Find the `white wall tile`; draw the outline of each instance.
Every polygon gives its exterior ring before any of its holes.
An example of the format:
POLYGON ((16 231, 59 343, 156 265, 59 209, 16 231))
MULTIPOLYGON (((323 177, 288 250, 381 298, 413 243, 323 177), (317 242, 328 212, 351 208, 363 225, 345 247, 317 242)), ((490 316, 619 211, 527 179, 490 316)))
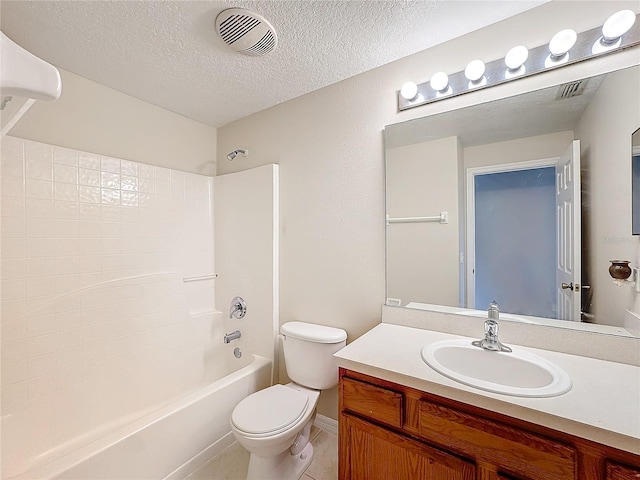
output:
MULTIPOLYGON (((22 201, 25 205, 24 216, 31 218, 53 218, 54 214, 54 208, 53 201, 49 199, 46 200, 30 198, 26 198, 26 203, 24 199, 22 201)), ((3 206, 7 203, 3 198, 3 206)), ((11 209, 17 209, 15 205, 11 207, 11 209)), ((3 210, 3 216, 4 214, 4 208, 3 210)))
POLYGON ((119 174, 121 170, 120 169, 120 160, 115 158, 107 157, 101 157, 101 171, 115 173, 119 174))
POLYGON ((118 159, 6 137, 2 141, 2 302, 2 388, 3 412, 23 410, 33 419, 45 419, 52 427, 49 437, 37 436, 39 444, 53 449, 55 443, 128 413, 130 409, 165 401, 181 389, 190 389, 200 378, 206 351, 211 349, 210 327, 189 317, 188 310, 195 304, 212 310, 214 282, 209 288, 201 287, 193 298, 184 294, 185 257, 193 268, 213 272, 213 238, 209 178, 118 159), (94 408, 106 394, 115 399, 102 409, 94 408), (60 418, 72 419, 67 426, 60 418))
POLYGON ((25 221, 23 217, 4 217, 4 215, 1 219, 2 224, 1 233, 2 238, 23 238, 25 235, 25 221))
POLYGON ((54 164, 58 164, 77 167, 78 163, 78 152, 77 151, 59 147, 53 147, 53 160, 54 164))
POLYGON ((20 279, 26 277, 26 258, 7 258, 1 260, 1 271, 2 279, 7 280, 20 279))
POLYGON ((53 186, 52 182, 48 181, 31 179, 27 178, 26 181, 26 186, 25 190, 27 198, 46 199, 53 199, 53 186))
POLYGON ((51 276, 55 274, 55 257, 38 257, 31 257, 26 259, 26 277, 51 276))
POLYGON ((21 177, 16 177, 3 175, 1 181, 2 197, 23 197, 25 193, 25 179, 21 177))
POLYGON ((55 164, 54 167, 54 181, 58 183, 65 183, 78 184, 78 168, 74 166, 55 164))

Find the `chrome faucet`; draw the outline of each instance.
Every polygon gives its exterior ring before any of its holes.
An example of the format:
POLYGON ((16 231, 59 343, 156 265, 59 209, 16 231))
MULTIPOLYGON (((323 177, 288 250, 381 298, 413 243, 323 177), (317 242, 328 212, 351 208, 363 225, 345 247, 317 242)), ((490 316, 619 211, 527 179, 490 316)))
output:
POLYGON ((241 332, 238 330, 235 331, 224 335, 224 343, 227 344, 231 342, 233 340, 239 339, 241 336, 241 332))
POLYGON ((242 319, 246 314, 247 308, 246 303, 242 297, 237 296, 232 299, 230 310, 230 314, 229 318, 242 319))
POLYGON ((472 345, 477 346, 490 351, 508 352, 512 352, 512 349, 504 345, 499 341, 498 336, 499 307, 495 301, 488 306, 488 317, 484 324, 484 338, 481 340, 472 341, 472 345))

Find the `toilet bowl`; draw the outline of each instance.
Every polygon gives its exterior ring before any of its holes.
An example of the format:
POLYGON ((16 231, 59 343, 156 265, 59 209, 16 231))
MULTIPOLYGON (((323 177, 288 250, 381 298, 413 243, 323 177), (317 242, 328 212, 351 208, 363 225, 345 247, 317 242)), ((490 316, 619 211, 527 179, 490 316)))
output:
POLYGON ((316 407, 321 390, 337 385, 337 368, 333 362, 333 354, 345 345, 347 336, 345 330, 300 322, 290 322, 282 325, 283 349, 286 367, 292 382, 286 385, 277 384, 250 395, 241 401, 233 410, 230 421, 232 432, 239 443, 251 453, 247 480, 296 480, 300 478, 313 459, 313 447, 309 440, 312 425, 316 415, 316 407))

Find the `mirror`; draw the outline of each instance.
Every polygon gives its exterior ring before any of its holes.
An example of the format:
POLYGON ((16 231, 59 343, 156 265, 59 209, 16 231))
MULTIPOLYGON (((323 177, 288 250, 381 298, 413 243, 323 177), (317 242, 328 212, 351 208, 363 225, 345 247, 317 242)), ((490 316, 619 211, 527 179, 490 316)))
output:
MULTIPOLYGON (((493 299, 501 306, 501 319, 588 328, 587 323, 612 326, 606 333, 622 334, 624 307, 633 304, 632 289, 615 288, 608 275, 609 258, 637 258, 639 241, 631 235, 631 190, 629 156, 631 134, 640 123, 637 87, 640 82, 640 66, 567 84, 413 120, 385 127, 386 189, 387 305, 486 316, 486 308, 493 299), (559 194, 561 184, 567 192, 559 194)), ((640 207, 633 210, 640 218, 640 207)))
POLYGON ((633 235, 640 235, 640 127, 632 134, 632 231, 633 235))

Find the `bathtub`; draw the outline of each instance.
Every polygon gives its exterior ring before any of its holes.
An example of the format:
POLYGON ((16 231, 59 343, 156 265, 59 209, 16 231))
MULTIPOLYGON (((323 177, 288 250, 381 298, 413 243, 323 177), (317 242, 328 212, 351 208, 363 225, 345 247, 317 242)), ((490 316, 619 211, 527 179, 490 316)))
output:
POLYGON ((9 478, 17 480, 52 479, 110 480, 171 479, 183 479, 233 442, 229 421, 232 410, 241 399, 254 392, 270 385, 272 370, 271 360, 260 356, 245 354, 241 360, 234 359, 230 363, 235 370, 223 377, 173 400, 90 443, 48 463, 9 478))

